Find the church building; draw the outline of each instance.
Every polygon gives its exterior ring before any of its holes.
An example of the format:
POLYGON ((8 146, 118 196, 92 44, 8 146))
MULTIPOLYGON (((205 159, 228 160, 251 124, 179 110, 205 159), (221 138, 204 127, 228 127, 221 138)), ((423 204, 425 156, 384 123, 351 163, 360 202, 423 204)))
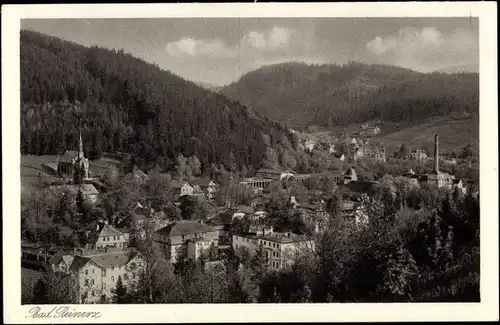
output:
POLYGON ((79 151, 67 150, 60 158, 57 165, 57 171, 60 176, 64 178, 73 178, 74 180, 79 179, 83 180, 89 178, 89 162, 87 158, 85 158, 83 150, 83 143, 81 135, 80 131, 79 138, 79 151))

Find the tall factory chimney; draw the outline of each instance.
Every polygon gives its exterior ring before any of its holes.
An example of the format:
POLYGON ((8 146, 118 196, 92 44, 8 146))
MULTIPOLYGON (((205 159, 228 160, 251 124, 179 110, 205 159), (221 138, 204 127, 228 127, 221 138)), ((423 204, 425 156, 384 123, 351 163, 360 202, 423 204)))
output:
POLYGON ((437 133, 435 135, 434 152, 434 170, 436 173, 439 172, 439 137, 437 133))

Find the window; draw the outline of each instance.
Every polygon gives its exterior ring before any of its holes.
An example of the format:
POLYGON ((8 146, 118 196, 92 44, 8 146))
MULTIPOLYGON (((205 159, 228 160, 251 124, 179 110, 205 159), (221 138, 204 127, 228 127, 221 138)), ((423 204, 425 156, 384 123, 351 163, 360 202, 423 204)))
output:
POLYGON ((94 285, 95 281, 94 283, 94 279, 92 279, 91 284, 94 285))
POLYGON ((111 280, 114 281, 114 276, 111 276, 111 280))
POLYGON ((85 270, 85 275, 88 275, 88 269, 85 270))

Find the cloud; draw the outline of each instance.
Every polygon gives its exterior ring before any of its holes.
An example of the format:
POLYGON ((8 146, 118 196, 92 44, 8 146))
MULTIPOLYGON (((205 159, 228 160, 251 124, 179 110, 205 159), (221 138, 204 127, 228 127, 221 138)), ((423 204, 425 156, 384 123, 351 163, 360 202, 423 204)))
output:
POLYGON ((243 37, 242 42, 243 44, 257 49, 266 51, 271 50, 275 50, 281 48, 287 47, 291 40, 294 34, 294 31, 286 28, 276 26, 271 29, 264 31, 252 31, 248 33, 243 37))
POLYGON ((366 48, 369 53, 385 63, 391 63, 400 65, 425 72, 439 68, 459 64, 469 64, 478 62, 479 58, 478 49, 478 36, 473 34, 471 31, 463 29, 457 29, 448 33, 444 33, 434 27, 426 27, 419 29, 412 27, 405 27, 394 34, 386 36, 377 36, 366 44, 366 48))
POLYGON ((427 27, 420 29, 409 27, 400 29, 396 35, 391 35, 384 38, 378 36, 374 39, 366 44, 368 50, 372 53, 378 55, 384 54, 390 52, 395 52, 400 51, 409 54, 426 50, 430 47, 433 48, 441 46, 447 40, 442 37, 442 33, 434 27, 427 27))
POLYGON ((293 30, 276 26, 270 29, 262 31, 251 31, 247 33, 241 38, 239 44, 232 46, 228 46, 222 39, 202 39, 191 37, 185 37, 179 40, 167 43, 166 50, 170 55, 181 58, 190 57, 206 57, 222 59, 225 58, 234 58, 240 55, 253 58, 257 58, 264 53, 271 55, 280 51, 289 50, 292 43, 297 46, 302 45, 303 47, 303 42, 298 37, 294 38, 298 34, 293 30))
POLYGON ((172 56, 181 57, 189 56, 194 57, 200 56, 218 58, 230 58, 238 55, 238 47, 228 47, 223 41, 216 39, 198 39, 191 37, 186 37, 174 42, 169 42, 166 47, 167 52, 172 56))

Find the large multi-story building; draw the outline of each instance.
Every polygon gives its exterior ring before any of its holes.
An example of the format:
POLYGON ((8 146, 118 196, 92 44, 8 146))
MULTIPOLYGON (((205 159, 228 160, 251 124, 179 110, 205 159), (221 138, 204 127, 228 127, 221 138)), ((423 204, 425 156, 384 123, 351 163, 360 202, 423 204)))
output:
POLYGON ((155 232, 154 237, 154 241, 160 245, 165 251, 167 259, 173 262, 188 258, 188 242, 193 240, 204 239, 212 245, 218 248, 219 235, 219 231, 213 228, 195 221, 189 220, 179 220, 155 232))
POLYGON ((256 229, 256 232, 237 234, 233 235, 232 245, 237 252, 242 248, 247 249, 250 254, 256 254, 261 248, 265 259, 265 266, 270 269, 280 269, 294 263, 299 254, 309 252, 313 252, 315 248, 314 241, 304 236, 288 232, 284 233, 273 232, 273 228, 263 228, 256 229))
POLYGON ((426 151, 422 149, 420 149, 412 148, 410 152, 410 159, 413 160, 422 161, 426 161, 428 157, 426 151))
POLYGON ((146 266, 146 262, 143 256, 138 252, 134 250, 125 250, 107 247, 96 250, 89 250, 81 248, 75 248, 74 251, 69 253, 64 251, 54 255, 49 261, 52 270, 56 272, 61 272, 67 274, 72 277, 78 304, 110 302, 114 294, 114 290, 120 277, 124 285, 130 287, 138 280, 141 272, 146 266))

